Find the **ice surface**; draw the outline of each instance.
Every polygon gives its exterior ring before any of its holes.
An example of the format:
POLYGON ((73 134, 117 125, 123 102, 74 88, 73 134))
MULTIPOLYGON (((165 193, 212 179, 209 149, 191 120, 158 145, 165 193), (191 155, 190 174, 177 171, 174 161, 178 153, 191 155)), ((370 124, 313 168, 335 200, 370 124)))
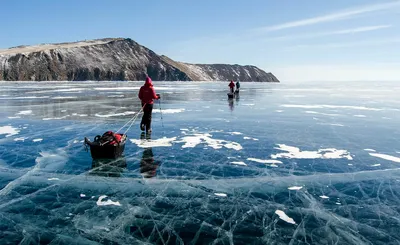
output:
POLYGON ((287 104, 283 104, 282 107, 293 108, 315 109, 322 109, 326 108, 333 109, 344 109, 361 110, 380 111, 385 109, 380 108, 376 108, 361 106, 340 105, 303 105, 287 104))
POLYGON ((368 87, 363 84, 283 84, 243 83, 244 88, 240 95, 232 101, 226 99, 226 83, 174 82, 154 82, 156 91, 162 94, 160 104, 156 100, 153 110, 152 133, 144 133, 138 129, 142 113, 129 114, 124 112, 140 112, 141 105, 136 96, 143 82, 86 82, 34 82, 0 83, 0 121, 0 240, 5 244, 372 244, 384 245, 400 243, 400 235, 396 229, 400 224, 400 174, 398 141, 400 137, 399 84, 369 83, 368 87), (92 160, 90 151, 83 146, 83 137, 93 138, 109 130, 115 131, 126 125, 120 132, 129 128, 124 153, 121 158, 92 160), (366 118, 362 120, 352 115, 365 114, 366 118))

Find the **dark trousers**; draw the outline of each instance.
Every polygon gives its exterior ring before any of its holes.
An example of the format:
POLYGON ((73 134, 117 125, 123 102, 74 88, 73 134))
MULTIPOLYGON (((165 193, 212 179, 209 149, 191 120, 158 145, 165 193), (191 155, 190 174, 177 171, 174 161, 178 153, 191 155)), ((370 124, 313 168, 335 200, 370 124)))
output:
POLYGON ((234 87, 230 87, 231 94, 232 93, 234 93, 234 87))
POLYGON ((142 108, 144 105, 143 112, 143 117, 142 115, 141 125, 144 125, 146 129, 147 130, 151 129, 152 112, 153 108, 153 104, 146 104, 145 107, 143 102, 142 104, 142 108))

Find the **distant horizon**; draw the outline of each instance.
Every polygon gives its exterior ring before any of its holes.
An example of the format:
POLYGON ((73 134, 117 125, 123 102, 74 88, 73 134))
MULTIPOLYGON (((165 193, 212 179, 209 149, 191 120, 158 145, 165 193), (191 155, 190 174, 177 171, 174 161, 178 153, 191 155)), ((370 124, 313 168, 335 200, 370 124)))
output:
POLYGON ((265 71, 273 73, 281 80, 299 81, 310 80, 326 81, 337 80, 398 80, 400 76, 400 38, 398 34, 400 29, 400 0, 339 0, 330 2, 326 1, 306 0, 300 2, 295 0, 277 1, 252 0, 248 2, 214 1, 190 2, 179 0, 169 2, 161 0, 138 1, 120 0, 111 2, 102 0, 71 1, 59 1, 45 0, 38 2, 16 0, 3 3, 3 19, 14 20, 3 27, 2 31, 8 35, 0 38, 0 50, 18 46, 70 42, 99 39, 107 37, 121 37, 130 38, 155 52, 186 63, 209 64, 230 64, 253 65, 265 71))

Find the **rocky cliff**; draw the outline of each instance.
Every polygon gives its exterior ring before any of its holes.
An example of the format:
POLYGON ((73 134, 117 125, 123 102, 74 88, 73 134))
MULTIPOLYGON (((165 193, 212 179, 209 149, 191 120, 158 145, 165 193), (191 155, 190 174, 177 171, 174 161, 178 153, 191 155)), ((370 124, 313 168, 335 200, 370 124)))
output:
POLYGON ((218 80, 222 81, 231 80, 266 82, 279 82, 276 77, 254 66, 226 65, 222 64, 204 65, 189 64, 175 61, 165 56, 160 56, 143 46, 130 39, 114 38, 69 43, 48 44, 33 46, 20 46, 0 51, 0 80, 13 81, 51 81, 66 80, 73 81, 96 80, 144 80, 147 75, 158 81, 211 81, 218 80))
POLYGON ((262 82, 280 82, 272 73, 267 73, 255 66, 246 65, 246 66, 237 65, 219 64, 191 64, 180 62, 174 61, 169 58, 165 56, 160 56, 164 61, 173 66, 184 72, 191 80, 196 81, 219 81, 232 80, 262 82))

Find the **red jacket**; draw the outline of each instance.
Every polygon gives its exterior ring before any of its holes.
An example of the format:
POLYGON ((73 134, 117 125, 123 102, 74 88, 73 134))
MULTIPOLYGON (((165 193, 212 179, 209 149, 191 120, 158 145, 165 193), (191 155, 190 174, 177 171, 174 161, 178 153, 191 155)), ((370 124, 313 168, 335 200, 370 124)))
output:
POLYGON ((234 82, 232 80, 228 86, 231 88, 234 88, 235 86, 234 82))
POLYGON ((144 103, 149 104, 153 104, 154 100, 160 98, 157 96, 153 87, 152 81, 150 77, 147 77, 146 80, 145 84, 140 88, 138 96, 140 100, 144 103))

